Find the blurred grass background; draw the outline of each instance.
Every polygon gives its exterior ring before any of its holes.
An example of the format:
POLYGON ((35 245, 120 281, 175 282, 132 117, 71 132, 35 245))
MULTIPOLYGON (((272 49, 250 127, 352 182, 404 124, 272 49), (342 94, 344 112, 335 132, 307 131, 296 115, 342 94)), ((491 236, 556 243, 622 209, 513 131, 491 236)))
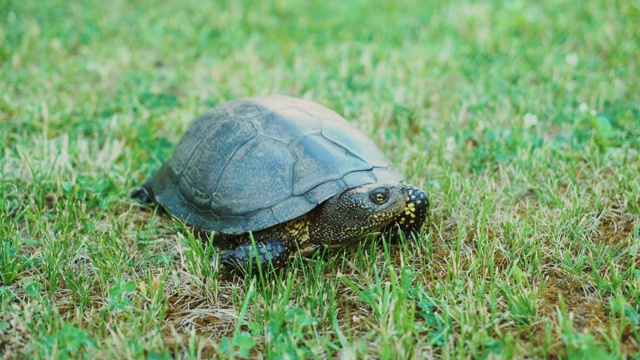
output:
POLYGON ((0 217, 2 244, 0 251, 0 351, 10 357, 166 357, 249 356, 422 358, 427 357, 619 357, 639 352, 639 272, 638 265, 640 194, 638 151, 640 147, 640 3, 636 1, 364 1, 354 0, 335 4, 319 1, 163 1, 64 1, 0 0, 0 217), (191 120, 207 109, 230 99, 275 93, 308 98, 336 110, 374 139, 411 182, 427 190, 433 202, 432 216, 421 241, 391 246, 376 241, 329 256, 297 261, 275 279, 222 280, 208 262, 213 249, 197 242, 189 230, 167 217, 150 213, 127 198, 130 191, 158 168, 191 120))

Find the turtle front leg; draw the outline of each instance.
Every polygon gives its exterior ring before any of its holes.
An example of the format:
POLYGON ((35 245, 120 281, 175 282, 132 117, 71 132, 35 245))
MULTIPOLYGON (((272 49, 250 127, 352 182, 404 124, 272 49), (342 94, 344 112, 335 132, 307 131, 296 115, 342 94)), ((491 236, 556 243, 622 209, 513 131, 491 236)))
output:
POLYGON ((227 250, 223 251, 220 259, 223 269, 230 271, 237 269, 246 271, 250 271, 255 274, 259 265, 264 273, 269 269, 270 264, 276 269, 285 265, 287 260, 294 250, 280 239, 276 238, 265 241, 244 243, 231 250, 227 250))
POLYGON ((407 185, 405 188, 407 198, 406 199, 406 208, 390 226, 383 230, 383 234, 386 236, 390 234, 392 239, 397 239, 398 233, 402 232, 406 238, 411 238, 412 235, 418 235, 424 223, 425 223, 428 211, 430 205, 428 197, 424 191, 412 185, 407 185))
POLYGON ((134 190, 131 194, 131 198, 136 199, 144 204, 151 204, 155 203, 155 196, 152 187, 152 179, 147 180, 141 187, 134 190))

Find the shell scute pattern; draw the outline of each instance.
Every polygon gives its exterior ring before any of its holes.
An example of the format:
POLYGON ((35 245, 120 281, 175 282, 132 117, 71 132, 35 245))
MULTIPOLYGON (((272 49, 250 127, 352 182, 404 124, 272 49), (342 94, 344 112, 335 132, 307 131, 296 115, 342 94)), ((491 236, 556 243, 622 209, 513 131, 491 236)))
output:
POLYGON ((245 145, 234 157, 243 159, 227 167, 212 198, 212 205, 216 210, 225 214, 242 215, 260 208, 267 208, 283 201, 291 196, 293 184, 293 170, 291 165, 297 159, 285 145, 270 139, 258 138, 245 145), (273 172, 279 176, 269 176, 273 172), (266 177, 270 181, 263 181, 266 177), (233 193, 232 197, 227 196, 233 193))
POLYGON ((213 111, 197 120, 186 130, 184 137, 188 137, 188 140, 180 141, 177 146, 173 156, 168 163, 174 173, 178 176, 180 176, 187 165, 194 152, 199 146, 209 132, 211 131, 212 123, 216 126, 220 123, 216 122, 212 122, 207 119, 207 116, 220 116, 220 111, 213 111))
POLYGON ((296 108, 279 110, 277 113, 273 112, 268 113, 258 119, 254 119, 254 123, 259 130, 262 136, 273 139, 286 144, 293 142, 302 137, 321 132, 321 127, 319 119, 301 111, 296 108), (283 126, 289 129, 283 133, 283 126))
POLYGON ((329 121, 324 121, 322 132, 323 137, 346 150, 351 155, 360 159, 375 167, 388 167, 389 165, 380 149, 369 139, 363 134, 359 132, 350 131, 351 126, 347 122, 329 121))
MULTIPOLYGON (((195 190, 208 195, 209 200, 216 193, 219 181, 228 167, 236 153, 242 149, 247 143, 258 135, 257 130, 249 123, 238 126, 232 121, 221 119, 211 119, 211 128, 207 131, 207 135, 194 150, 182 173, 177 175, 185 181, 180 183, 180 191, 186 198, 190 198, 195 190), (220 140, 224 135, 224 141, 220 140)), ((181 139, 187 138, 186 142, 190 141, 186 136, 181 139)), ((179 155, 180 151, 174 152, 179 155)), ((178 144, 182 145, 183 140, 178 144)))
POLYGON ((346 152, 343 148, 328 140, 320 134, 313 134, 300 139, 297 143, 293 145, 294 150, 298 156, 298 161, 294 166, 294 183, 293 194, 297 196, 304 194, 322 183, 341 179, 347 174, 351 172, 363 170, 370 170, 373 166, 346 152), (322 173, 322 177, 317 175, 322 173))

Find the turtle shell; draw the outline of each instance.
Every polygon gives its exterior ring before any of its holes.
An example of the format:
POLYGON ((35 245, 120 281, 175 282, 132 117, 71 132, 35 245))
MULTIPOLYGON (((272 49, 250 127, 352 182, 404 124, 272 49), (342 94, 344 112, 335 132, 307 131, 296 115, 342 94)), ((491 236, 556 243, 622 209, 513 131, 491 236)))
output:
POLYGON ((373 142, 332 110, 313 102, 286 96, 267 96, 232 101, 211 110, 191 124, 177 145, 174 153, 155 175, 152 184, 157 202, 174 215, 197 228, 227 234, 237 234, 264 229, 298 217, 310 211, 325 200, 350 188, 378 182, 401 182, 401 175, 389 165, 383 154, 373 142))

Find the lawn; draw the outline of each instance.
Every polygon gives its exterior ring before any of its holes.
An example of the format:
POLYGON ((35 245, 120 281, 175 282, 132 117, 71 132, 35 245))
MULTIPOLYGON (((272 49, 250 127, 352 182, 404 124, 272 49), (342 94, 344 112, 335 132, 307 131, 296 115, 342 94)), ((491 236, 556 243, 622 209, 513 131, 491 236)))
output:
POLYGON ((609 358, 640 357, 640 4, 637 0, 354 1, 128 1, 0 0, 0 353, 6 358, 206 358, 210 357, 329 358, 609 358), (426 190, 433 206, 420 238, 393 243, 370 237, 344 250, 293 260, 283 272, 260 277, 234 277, 218 271, 216 249, 179 221, 129 199, 130 192, 158 169, 192 120, 207 109, 235 98, 281 93, 313 100, 337 111, 374 140, 409 182, 426 190))

